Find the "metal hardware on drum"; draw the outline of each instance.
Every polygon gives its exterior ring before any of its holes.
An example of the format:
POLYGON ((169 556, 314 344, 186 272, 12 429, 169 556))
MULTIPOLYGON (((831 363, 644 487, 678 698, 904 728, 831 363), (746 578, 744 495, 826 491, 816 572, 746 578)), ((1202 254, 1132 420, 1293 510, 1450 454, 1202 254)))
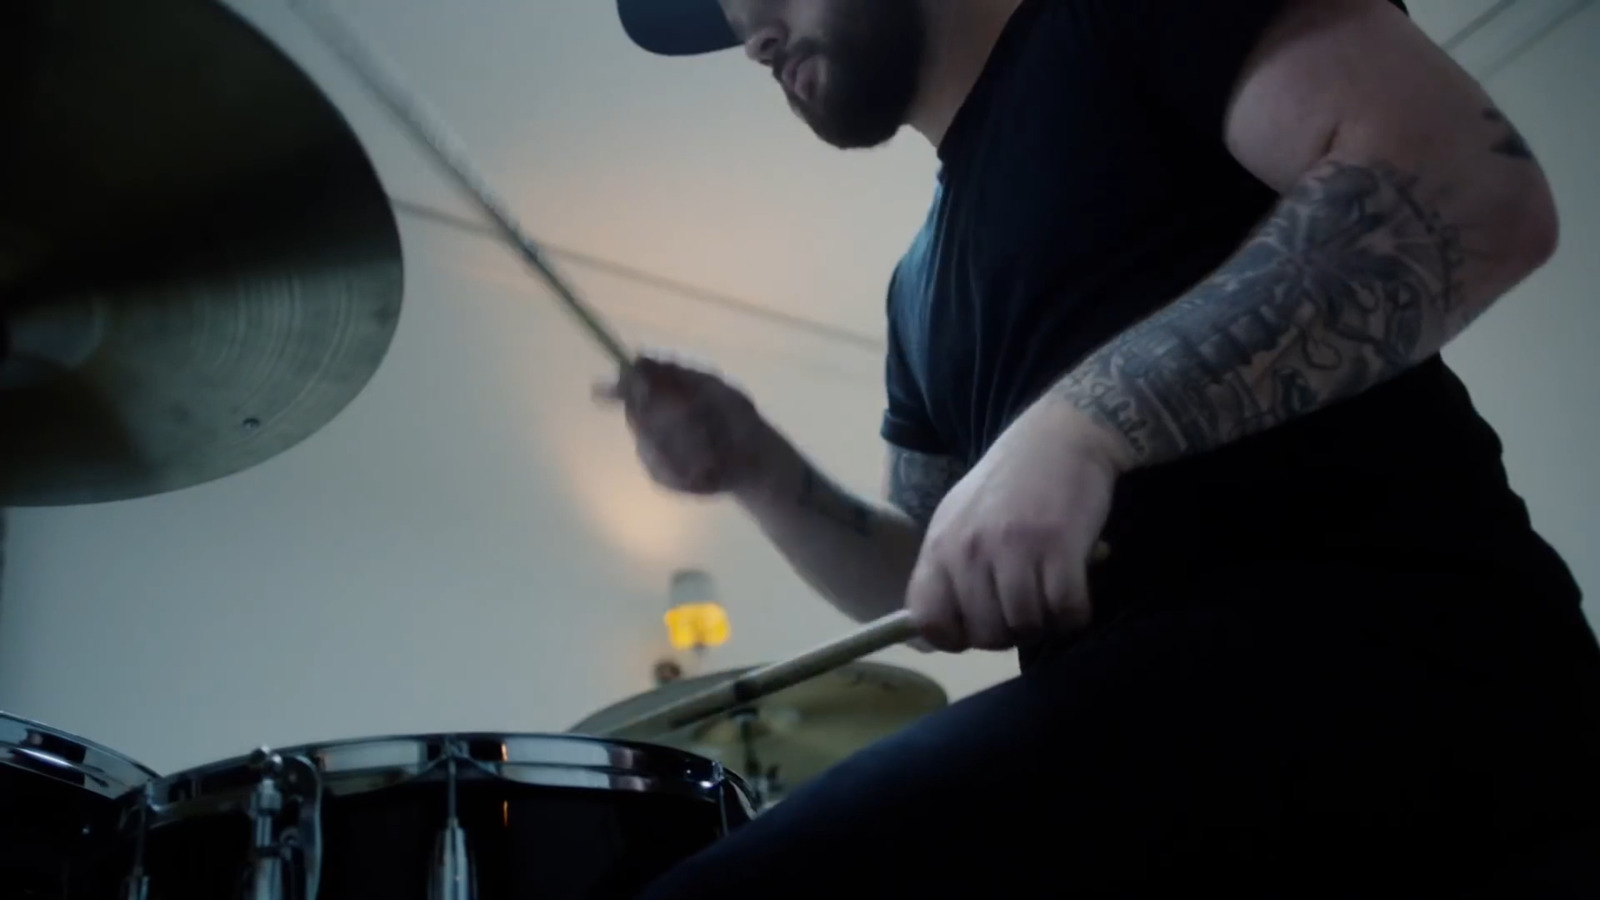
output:
POLYGON ((124 877, 122 894, 123 900, 147 900, 149 888, 148 877, 144 870, 145 837, 147 830, 147 811, 149 807, 148 789, 145 790, 144 801, 134 806, 132 811, 125 811, 121 828, 127 829, 129 817, 136 820, 133 859, 129 873, 124 877))
POLYGON ((458 818, 458 780, 457 761, 462 755, 457 745, 452 741, 446 749, 446 822, 435 842, 435 876, 430 886, 430 900, 474 900, 476 892, 468 851, 467 836, 458 818))
POLYGON ((519 900, 525 896, 569 900, 632 895, 672 866, 754 818, 750 787, 713 760, 671 748, 564 735, 446 734, 364 739, 263 751, 154 779, 145 792, 124 801, 125 827, 113 847, 126 872, 140 870, 145 900, 216 900, 246 888, 245 897, 293 900, 466 900, 519 900))
POLYGON ((252 821, 252 877, 248 900, 282 900, 283 888, 283 851, 278 839, 276 825, 277 818, 283 807, 283 799, 277 787, 277 777, 283 772, 282 758, 263 748, 252 756, 251 764, 260 777, 251 795, 247 812, 252 821))
POLYGON ((115 838, 118 800, 157 777, 155 772, 125 756, 93 742, 39 722, 0 712, 0 897, 116 897, 118 877, 102 865, 101 852, 115 838))
POLYGON ((345 61, 365 84, 471 196, 523 258, 545 282, 590 335, 621 369, 632 365, 634 356, 615 332, 552 268, 538 244, 525 233, 510 209, 468 159, 458 140, 412 91, 407 90, 374 51, 329 8, 312 0, 290 0, 290 4, 336 54, 345 61))

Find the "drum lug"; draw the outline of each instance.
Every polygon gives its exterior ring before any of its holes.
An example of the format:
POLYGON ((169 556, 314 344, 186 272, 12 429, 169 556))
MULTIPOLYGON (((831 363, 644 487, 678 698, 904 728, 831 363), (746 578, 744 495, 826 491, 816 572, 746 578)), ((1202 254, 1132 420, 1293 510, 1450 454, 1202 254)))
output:
POLYGON ((124 886, 123 900, 148 900, 149 880, 147 876, 136 872, 125 879, 124 886))
POLYGON ((125 811, 119 826, 125 830, 128 826, 128 817, 134 814, 137 818, 137 833, 134 846, 134 856, 130 872, 123 880, 122 900, 147 900, 149 889, 149 879, 144 870, 145 841, 148 830, 149 811, 153 803, 150 786, 146 785, 140 794, 142 800, 130 811, 125 811))
POLYGON ((248 895, 249 900, 284 900, 283 881, 283 849, 277 836, 277 817, 283 806, 283 797, 276 784, 283 770, 283 761, 279 755, 263 747, 252 755, 251 765, 261 776, 250 798, 248 812, 253 822, 252 865, 251 885, 248 895))
POLYGON ((465 831, 460 824, 457 812, 457 762, 466 755, 457 742, 451 741, 446 748, 447 806, 446 822, 436 838, 433 877, 429 887, 429 900, 473 900, 476 896, 475 873, 472 868, 465 831))
POLYGON ((247 900, 286 900, 286 864, 298 854, 305 886, 298 896, 311 900, 316 899, 320 872, 320 781, 314 764, 298 757, 284 758, 266 747, 252 753, 250 764, 260 777, 251 795, 247 813, 253 819, 250 887, 247 900), (296 813, 295 825, 280 828, 280 816, 291 803, 296 813))
POLYGON ((472 900, 476 893, 472 890, 474 877, 469 860, 465 832, 457 820, 451 819, 437 837, 435 852, 435 875, 430 888, 430 900, 472 900))

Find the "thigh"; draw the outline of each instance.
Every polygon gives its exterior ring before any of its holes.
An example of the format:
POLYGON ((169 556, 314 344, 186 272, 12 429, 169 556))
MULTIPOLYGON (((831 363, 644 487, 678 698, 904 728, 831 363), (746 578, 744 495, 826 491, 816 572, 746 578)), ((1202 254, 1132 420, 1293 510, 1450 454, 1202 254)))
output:
POLYGON ((838 894, 1062 896, 1134 896, 1165 888, 1223 887, 1234 893, 1290 889, 1303 896, 1377 880, 1437 889, 1448 872, 1469 878, 1504 835, 1504 785, 1519 782, 1560 785, 1564 769, 1540 769, 1542 736, 1521 747, 1503 739, 1502 698, 1525 706, 1526 692, 1499 679, 1501 698, 1486 703, 1473 674, 1415 645, 1415 635, 1364 622, 1349 606, 1332 614, 1312 589, 1295 596, 1184 605, 1120 619, 1013 680, 958 703, 842 763, 745 828, 674 871, 649 894, 651 898, 838 894))
POLYGON ((1196 873, 1199 866, 1222 867, 1267 853, 1278 825, 1278 786, 1291 736, 1273 726, 1273 709, 1288 699, 1280 681, 1259 676, 1263 646, 1233 617, 1196 613, 1133 621, 1031 668, 1028 674, 971 697, 852 757, 668 877, 648 896, 713 898, 770 894, 891 894, 1055 896, 1061 893, 1148 887, 1164 872, 1196 873))

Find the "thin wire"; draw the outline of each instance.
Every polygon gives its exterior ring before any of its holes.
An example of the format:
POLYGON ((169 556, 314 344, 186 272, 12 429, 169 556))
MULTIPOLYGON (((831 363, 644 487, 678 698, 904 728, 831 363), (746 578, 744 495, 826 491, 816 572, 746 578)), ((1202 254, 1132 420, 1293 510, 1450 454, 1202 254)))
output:
POLYGON ((1530 49, 1591 4, 1594 0, 1579 0, 1561 14, 1553 18, 1543 27, 1519 44, 1478 76, 1485 80, 1491 78, 1520 57, 1530 49))
MULTIPOLYGON (((862 333, 773 309, 755 302, 720 293, 587 253, 544 243, 543 248, 548 256, 565 258, 583 267, 671 293, 692 301, 749 316, 878 354, 884 353, 884 342, 862 333)), ((480 237, 495 238, 498 232, 487 224, 413 201, 391 196, 391 203, 398 211, 480 237)))
POLYGON ((1499 0, 1485 10, 1448 38, 1441 42, 1441 47, 1447 51, 1452 51, 1495 18, 1515 4, 1519 0, 1499 0))

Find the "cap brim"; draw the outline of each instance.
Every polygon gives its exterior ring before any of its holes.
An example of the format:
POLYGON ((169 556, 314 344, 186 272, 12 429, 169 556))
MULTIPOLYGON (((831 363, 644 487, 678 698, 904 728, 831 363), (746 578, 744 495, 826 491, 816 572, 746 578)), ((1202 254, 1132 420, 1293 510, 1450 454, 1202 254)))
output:
POLYGON ((739 44, 729 25, 718 0, 618 0, 618 10, 625 31, 636 44, 649 52, 671 56, 693 55, 728 49, 739 44))

